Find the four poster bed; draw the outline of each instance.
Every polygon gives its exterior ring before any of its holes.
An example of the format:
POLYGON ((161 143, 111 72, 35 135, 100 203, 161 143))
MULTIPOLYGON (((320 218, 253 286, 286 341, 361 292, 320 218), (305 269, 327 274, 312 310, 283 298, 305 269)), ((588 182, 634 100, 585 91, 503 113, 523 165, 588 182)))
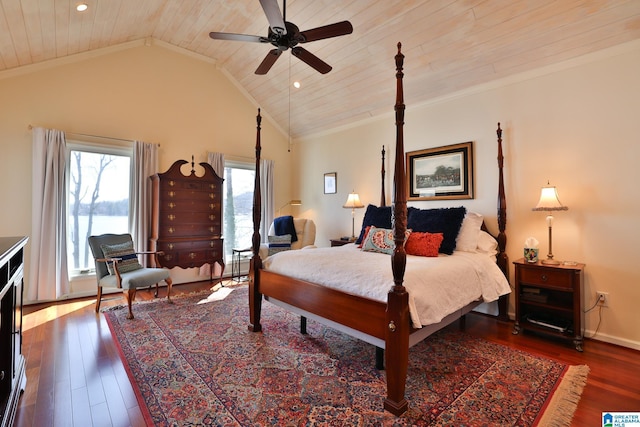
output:
MULTIPOLYGON (((250 263, 249 284, 250 331, 257 332, 263 330, 260 322, 262 298, 300 314, 303 332, 307 317, 349 334, 383 349, 387 381, 387 395, 384 401, 385 409, 398 416, 408 409, 405 393, 409 348, 434 332, 463 316, 483 301, 498 300, 499 318, 507 319, 508 261, 505 249, 506 208, 503 181, 503 162, 500 125, 497 130, 499 179, 498 198, 498 220, 497 253, 490 256, 467 253, 424 258, 406 254, 404 245, 408 214, 406 198, 405 157, 403 138, 404 111, 403 88, 403 56, 398 42, 398 52, 395 57, 397 89, 395 109, 396 113, 396 133, 393 217, 393 247, 391 255, 361 251, 354 245, 345 245, 341 247, 282 252, 267 258, 264 263, 259 254, 260 240, 259 232, 261 199, 260 188, 260 109, 257 118, 256 163, 254 197, 252 249, 253 255, 250 263), (470 276, 489 276, 486 281, 470 291, 462 291, 457 288, 460 275, 447 285, 432 279, 437 289, 428 289, 420 297, 418 290, 427 284, 420 282, 422 271, 414 271, 421 262, 444 264, 458 262, 446 268, 459 272, 467 268, 470 276), (435 313, 424 308, 430 302, 438 308, 446 304, 437 299, 442 289, 453 289, 444 299, 465 293, 465 299, 455 302, 453 307, 435 313), (303 272, 287 272, 286 256, 301 257, 288 262, 299 265, 315 275, 307 275, 303 272), (324 263, 313 266, 312 259, 325 259, 324 263), (328 262, 322 252, 331 252, 328 262), (380 282, 382 291, 374 286, 374 282, 380 282), (360 271, 347 270, 359 266, 360 271), (391 272, 387 262, 391 258, 391 272)), ((384 187, 384 153, 383 149, 381 206, 385 204, 384 187)), ((381 350, 376 353, 379 358, 383 354, 381 350)))

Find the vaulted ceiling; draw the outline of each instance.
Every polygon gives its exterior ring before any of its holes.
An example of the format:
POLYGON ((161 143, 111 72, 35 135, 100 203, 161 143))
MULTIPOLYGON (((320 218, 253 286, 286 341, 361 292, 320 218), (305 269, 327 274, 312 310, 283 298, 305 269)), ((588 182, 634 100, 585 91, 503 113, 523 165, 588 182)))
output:
POLYGON ((76 12, 76 0, 2 0, 0 4, 0 75, 25 66, 136 40, 161 41, 212 59, 241 85, 279 126, 294 137, 312 134, 392 111, 395 91, 393 58, 397 42, 402 42, 405 56, 405 100, 408 107, 497 79, 554 64, 640 38, 640 0, 630 0, 289 0, 285 18, 305 30, 349 19, 354 28, 353 34, 304 44, 305 48, 332 66, 334 70, 322 75, 286 51, 265 76, 253 73, 272 46, 268 44, 213 40, 207 35, 212 31, 267 36, 268 22, 258 0, 85 0, 89 7, 84 13, 76 12), (301 81, 301 89, 291 88, 292 81, 301 81))

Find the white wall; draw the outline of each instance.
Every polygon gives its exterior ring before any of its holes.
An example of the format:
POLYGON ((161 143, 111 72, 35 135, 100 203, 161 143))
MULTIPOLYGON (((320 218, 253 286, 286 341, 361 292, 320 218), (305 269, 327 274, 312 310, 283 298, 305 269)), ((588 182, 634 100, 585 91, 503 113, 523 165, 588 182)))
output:
MULTIPOLYGON (((0 236, 31 235, 31 134, 28 125, 59 129, 69 132, 160 143, 159 162, 160 171, 164 171, 179 158, 190 161, 193 154, 196 163, 206 161, 206 151, 217 151, 254 161, 257 108, 214 64, 201 58, 156 45, 148 47, 139 42, 23 69, 18 72, 0 73, 0 201, 0 236)), ((265 118, 262 122, 262 157, 275 160, 276 201, 290 200, 291 155, 287 152, 288 140, 265 118)), ((72 282, 72 292, 96 291, 95 279, 88 282, 72 282)), ((174 282, 204 279, 191 272, 175 271, 174 282)), ((25 275, 28 283, 29 269, 27 264, 25 275)), ((31 248, 27 244, 27 260, 31 248)))
MULTIPOLYGON (((602 321, 594 338, 640 349, 638 307, 640 300, 640 274, 636 268, 638 260, 636 242, 640 241, 640 192, 637 184, 640 180, 640 145, 637 140, 640 133, 640 43, 632 43, 575 61, 471 90, 422 106, 412 104, 411 93, 406 93, 405 150, 410 151, 473 140, 475 145, 476 193, 474 201, 409 202, 416 207, 465 206, 486 215, 491 229, 496 230, 497 155, 495 130, 497 122, 502 122, 505 160, 508 253, 511 260, 521 258, 524 239, 534 235, 541 243, 541 255, 546 255, 548 247, 545 213, 530 210, 537 204, 541 187, 549 181, 558 188, 560 199, 570 210, 556 213, 553 231, 553 251, 556 259, 586 262, 583 299, 585 308, 595 303, 595 291, 609 291, 609 308, 601 309, 602 321)), ((299 192, 305 203, 306 216, 313 217, 318 225, 317 245, 327 246, 330 238, 350 234, 350 211, 341 207, 350 191, 356 189, 364 203, 379 203, 380 149, 383 143, 389 152, 395 141, 394 118, 390 107, 390 115, 335 132, 302 139, 294 147, 301 176, 299 192), (338 195, 323 195, 321 187, 323 172, 338 172, 338 195)), ((586 337, 592 336, 599 323, 598 309, 586 314, 586 337)), ((387 169, 389 181, 393 173, 391 153, 387 169)), ((361 222, 364 209, 357 212, 357 221, 361 222)))

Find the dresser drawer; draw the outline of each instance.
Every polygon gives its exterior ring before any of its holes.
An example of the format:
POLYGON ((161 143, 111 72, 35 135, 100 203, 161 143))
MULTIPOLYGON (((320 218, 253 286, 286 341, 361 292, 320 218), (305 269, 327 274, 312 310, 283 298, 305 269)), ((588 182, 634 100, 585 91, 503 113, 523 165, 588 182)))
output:
POLYGON ((215 201, 220 202, 221 195, 211 191, 179 190, 167 189, 160 191, 160 196, 163 201, 167 202, 194 201, 200 202, 201 201, 215 201))
POLYGON ((222 261, 222 240, 211 240, 213 241, 187 242, 164 242, 159 244, 159 250, 163 250, 164 255, 159 256, 159 260, 162 267, 171 268, 178 266, 183 268, 198 267, 206 263, 211 263, 215 261, 222 261))
POLYGON ((573 285, 572 277, 573 273, 571 270, 550 269, 532 268, 523 267, 519 269, 520 276, 519 277, 520 282, 525 284, 545 286, 558 287, 572 289, 573 285))
POLYGON ((168 179, 162 183, 162 190, 170 190, 183 192, 188 191, 204 191, 217 192, 219 187, 218 183, 212 182, 201 181, 190 179, 168 179))
POLYGON ((211 223, 205 226, 201 224, 186 224, 182 224, 166 225, 162 225, 159 230, 159 234, 160 238, 170 238, 174 237, 179 238, 200 237, 200 238, 209 236, 213 237, 217 237, 221 236, 221 224, 211 223))
POLYGON ((159 212, 165 214, 180 212, 198 211, 199 212, 221 212, 222 206, 219 198, 202 198, 187 197, 183 198, 167 198, 159 205, 159 212))
POLYGON ((202 227, 206 227, 212 224, 220 224, 220 217, 217 213, 212 211, 210 212, 186 211, 181 212, 177 211, 170 211, 168 212, 161 212, 159 218, 161 227, 184 223, 192 223, 201 224, 202 227))

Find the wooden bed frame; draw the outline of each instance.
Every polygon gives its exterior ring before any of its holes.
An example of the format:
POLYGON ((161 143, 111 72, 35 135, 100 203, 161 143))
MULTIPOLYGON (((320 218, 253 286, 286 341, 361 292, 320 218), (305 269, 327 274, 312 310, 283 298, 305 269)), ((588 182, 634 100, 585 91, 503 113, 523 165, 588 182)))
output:
MULTIPOLYGON (((432 333, 458 319, 476 306, 476 302, 447 317, 437 324, 417 329, 411 327, 408 303, 408 294, 403 284, 406 261, 406 255, 403 244, 407 218, 403 131, 405 105, 403 98, 403 56, 398 42, 398 52, 395 57, 397 89, 395 109, 396 115, 396 143, 394 181, 394 238, 396 247, 391 257, 394 284, 389 291, 387 304, 346 293, 319 285, 263 270, 259 253, 260 241, 259 231, 261 198, 260 189, 260 141, 261 117, 258 109, 257 123, 255 179, 253 217, 254 225, 252 240, 253 255, 250 262, 249 285, 250 331, 257 332, 263 330, 260 322, 262 298, 302 315, 302 326, 307 316, 386 350, 384 354, 387 377, 387 395, 384 401, 384 408, 397 416, 407 411, 408 403, 404 396, 408 365, 409 348, 432 333)), ((503 164, 501 130, 498 122, 498 160, 499 174, 498 219, 499 233, 497 237, 499 252, 496 262, 508 279, 508 260, 505 250, 506 203, 503 180, 503 164)), ((508 295, 499 299, 499 319, 507 319, 508 295)), ((384 187, 384 147, 383 158, 381 204, 385 204, 384 187)))

